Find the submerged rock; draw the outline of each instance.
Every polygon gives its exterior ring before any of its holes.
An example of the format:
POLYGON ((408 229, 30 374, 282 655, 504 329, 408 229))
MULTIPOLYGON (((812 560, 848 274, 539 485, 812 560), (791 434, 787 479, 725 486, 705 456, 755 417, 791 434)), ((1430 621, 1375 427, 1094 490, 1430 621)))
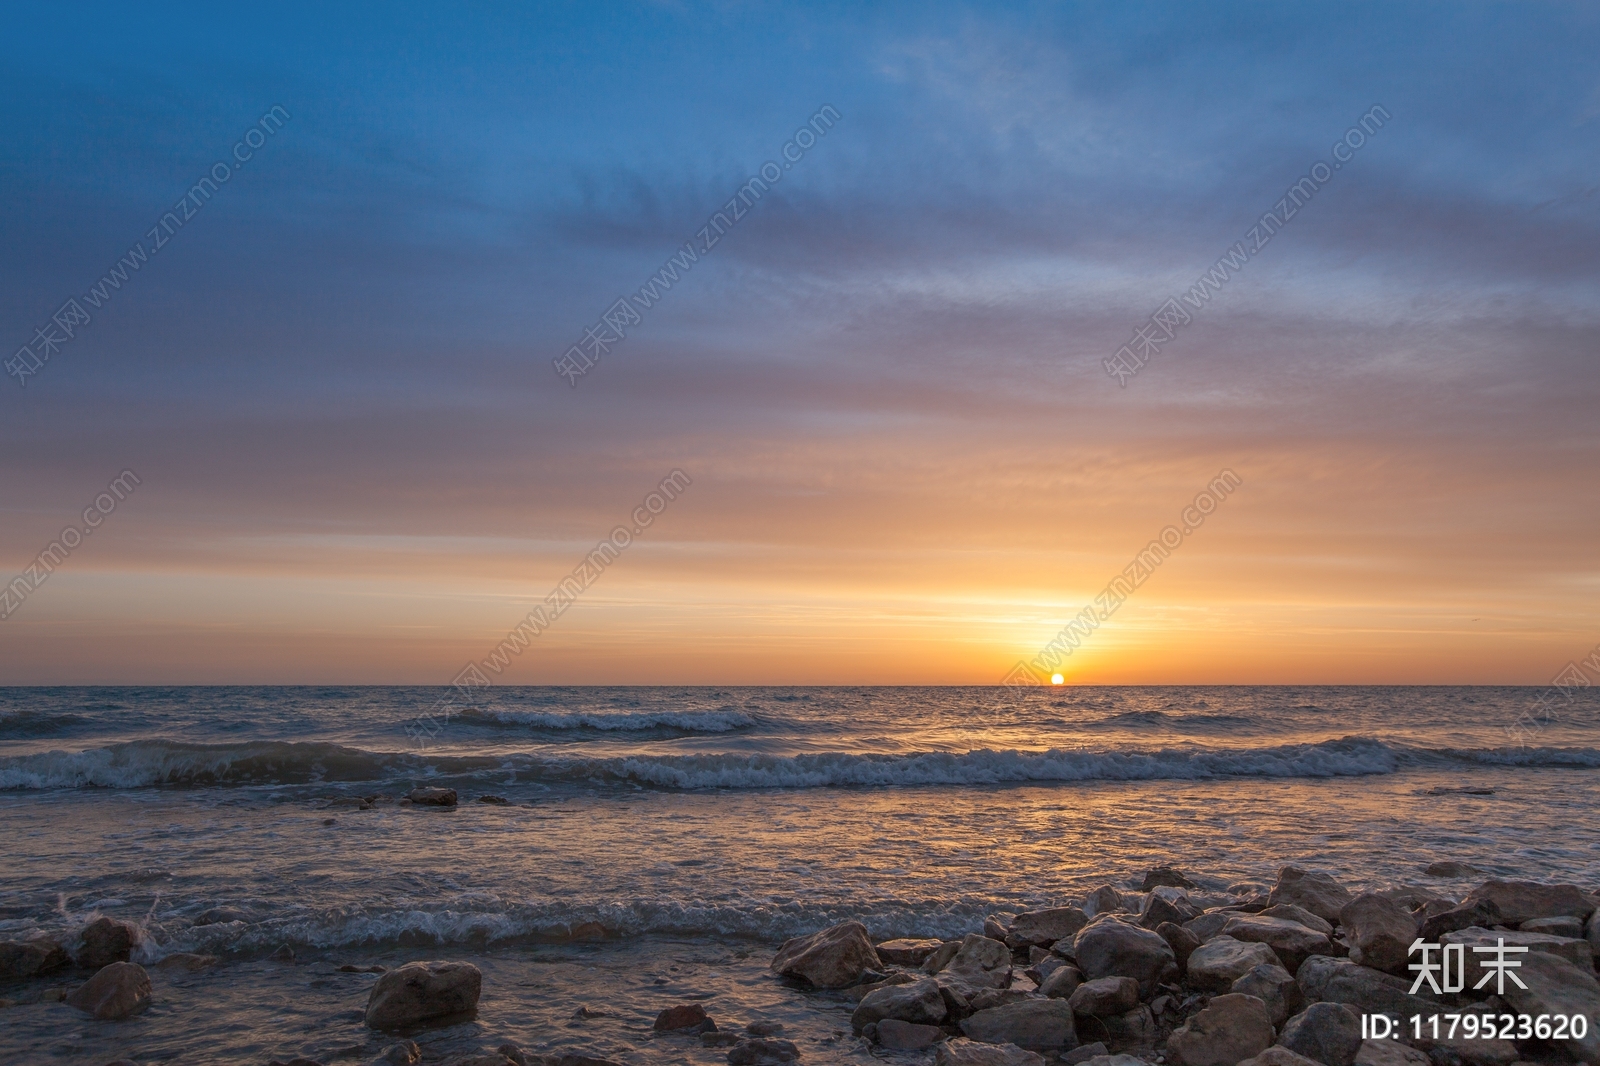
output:
POLYGON ((859 982, 867 972, 880 970, 883 965, 863 925, 856 921, 847 921, 806 937, 789 939, 781 947, 770 964, 773 970, 786 976, 801 978, 818 988, 842 988, 859 982))
POLYGON ((101 1020, 121 1020, 145 1008, 151 999, 152 987, 148 974, 141 966, 127 962, 113 962, 103 967, 83 985, 71 993, 64 1002, 101 1020))
POLYGON ((371 1029, 386 1030, 407 1028, 438 1019, 475 1013, 481 989, 482 977, 478 968, 470 963, 437 961, 407 963, 380 976, 371 990, 365 1013, 365 1022, 371 1029))
POLYGON ((133 948, 140 943, 139 929, 130 923, 102 916, 84 927, 81 933, 82 943, 77 956, 77 964, 83 967, 99 969, 115 962, 128 962, 133 948))
POLYGON ((72 961, 64 948, 54 940, 43 936, 21 941, 10 941, 0 942, 0 979, 26 978, 44 974, 66 967, 72 961))
POLYGON ((456 790, 450 788, 430 787, 418 787, 410 791, 406 797, 412 804, 426 806, 453 807, 457 805, 458 798, 456 790))
POLYGON ((709 1020, 703 1005, 699 1003, 689 1003, 666 1008, 659 1013, 653 1024, 653 1029, 657 1031, 675 1031, 687 1029, 699 1029, 709 1020))
POLYGON ((154 964, 154 968, 164 970, 181 970, 187 972, 197 972, 208 968, 214 965, 219 961, 217 956, 188 953, 176 953, 166 956, 154 964))
POLYGON ((745 1038, 728 1051, 727 1058, 731 1066, 761 1066, 768 1064, 791 1062, 800 1059, 800 1053, 796 1045, 791 1042, 777 1039, 745 1038))

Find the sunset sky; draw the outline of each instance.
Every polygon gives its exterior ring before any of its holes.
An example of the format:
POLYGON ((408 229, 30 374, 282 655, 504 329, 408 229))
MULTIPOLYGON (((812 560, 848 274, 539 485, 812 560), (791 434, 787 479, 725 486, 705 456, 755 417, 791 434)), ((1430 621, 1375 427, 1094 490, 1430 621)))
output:
POLYGON ((215 164, 228 177, 32 376, 0 380, 0 570, 18 576, 126 469, 138 486, 0 625, 0 683, 445 683, 495 645, 676 469, 693 480, 497 679, 497 683, 991 684, 1046 643, 1226 468, 1242 482, 1065 664, 1069 683, 1543 683, 1600 639, 1600 8, 1562 3, 1450 6, 750 4, 422 8, 317 4, 242 15, 223 7, 12 9, 1 42, 0 330, 6 359, 139 243, 215 164), (1103 365, 1166 300, 1185 293, 1375 106, 1390 116, 1122 388, 1103 365), (687 241, 704 253, 573 388, 551 366, 621 297, 636 294, 687 241), (826 106, 840 116, 707 251, 696 234, 826 106), (290 116, 237 166, 234 149, 274 106, 290 116))

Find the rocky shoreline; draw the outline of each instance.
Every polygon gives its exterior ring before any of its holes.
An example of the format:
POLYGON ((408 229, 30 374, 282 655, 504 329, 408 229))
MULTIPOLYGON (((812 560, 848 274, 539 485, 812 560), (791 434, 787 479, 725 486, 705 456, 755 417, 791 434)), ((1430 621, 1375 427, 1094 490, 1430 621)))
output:
MULTIPOLYGON (((1455 898, 1414 886, 1354 892, 1327 874, 1284 866, 1273 884, 1223 883, 1164 866, 1047 909, 993 914, 968 935, 951 940, 875 939, 861 922, 847 921, 786 942, 775 953, 769 969, 788 991, 830 1013, 850 1012, 851 1035, 831 1050, 947 1066, 1312 1066, 1512 1066, 1515 1062, 1600 1064, 1600 987, 1594 967, 1600 932, 1596 893, 1576 886, 1490 879, 1455 898), (1408 1019, 1435 1016, 1474 1020, 1582 1015, 1585 1031, 1552 1038, 1435 1032, 1408 1019), (1464 987, 1413 990, 1418 940, 1464 961, 1464 987), (1512 979, 1492 982, 1491 946, 1516 952, 1512 979)), ((151 976, 135 961, 141 930, 133 923, 98 917, 66 944, 44 937, 0 944, 0 978, 36 984, 38 992, 15 1003, 54 1001, 112 1023, 139 1014, 152 1000, 151 976), (78 984, 52 984, 71 966, 90 976, 78 984)), ((377 974, 361 1016, 373 1037, 392 1036, 373 1066, 414 1066, 424 1051, 407 1038, 474 1018, 484 981, 477 965, 458 961, 341 969, 377 974)), ((655 1035, 736 1066, 777 1066, 805 1059, 807 1045, 770 1020, 720 1028, 701 1002, 667 1002, 655 1019, 655 1035)), ((540 1054, 503 1044, 433 1061, 456 1066, 620 1066, 605 1054, 540 1054)), ((210 956, 168 955, 155 966, 194 972, 217 964, 210 956)), ((1459 864, 1437 863, 1429 874, 1462 882, 1476 872, 1459 864)), ((408 797, 418 805, 456 799, 442 796, 408 797)), ((322 1066, 309 1058, 274 1066, 322 1066)))

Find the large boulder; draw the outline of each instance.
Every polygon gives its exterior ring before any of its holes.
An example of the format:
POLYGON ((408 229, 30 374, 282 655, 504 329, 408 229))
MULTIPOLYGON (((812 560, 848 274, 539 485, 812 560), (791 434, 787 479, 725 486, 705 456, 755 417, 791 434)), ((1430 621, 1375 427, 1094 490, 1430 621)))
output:
POLYGON ((81 933, 81 946, 77 954, 77 962, 80 967, 100 969, 112 963, 129 961, 132 949, 140 943, 139 928, 131 923, 104 917, 100 917, 84 927, 81 933))
POLYGON ((1495 904, 1506 924, 1515 925, 1536 918, 1567 916, 1585 919, 1596 910, 1596 903, 1574 885, 1549 885, 1531 882, 1491 880, 1473 890, 1464 902, 1487 900, 1495 904))
POLYGON ((1234 982, 1255 967, 1261 965, 1280 966, 1280 960, 1271 948, 1265 944, 1240 941, 1228 936, 1220 936, 1196 948, 1189 957, 1185 984, 1199 991, 1226 992, 1234 982))
POLYGON ((1025 1050, 1015 1045, 1001 1045, 982 1043, 957 1037, 939 1044, 935 1054, 935 1066, 1045 1066, 1046 1060, 1037 1053, 1025 1050))
POLYGON ((1104 1041, 1113 1051, 1152 1050, 1162 1034, 1149 1006, 1141 1004, 1122 1014, 1108 1015, 1094 1019, 1099 1030, 1104 1033, 1104 1041))
POLYGON ((1521 923, 1518 928, 1525 932, 1537 932, 1555 936, 1571 938, 1585 938, 1585 922, 1570 916, 1555 917, 1534 919, 1521 923))
POLYGON ((1182 926, 1167 922, 1163 922, 1154 929, 1169 945, 1173 950, 1178 968, 1182 971, 1186 969, 1188 961, 1194 950, 1200 946, 1201 941, 1195 934, 1182 926))
POLYGON ((1307 871, 1298 867, 1286 866, 1280 869, 1277 882, 1269 895, 1268 906, 1284 903, 1300 906, 1328 922, 1337 923, 1341 909, 1353 898, 1348 890, 1327 874, 1307 871))
POLYGON ((1520 956, 1523 966, 1513 971, 1527 988, 1520 988, 1508 979, 1503 997, 1516 1013, 1531 1015, 1585 1015, 1590 1023, 1583 1039, 1569 1038, 1561 1044, 1573 1058, 1590 1066, 1600 1066, 1600 985, 1592 971, 1584 971, 1556 954, 1532 951, 1520 956))
POLYGON ((436 961, 407 963, 382 974, 372 987, 365 1013, 365 1022, 371 1028, 384 1031, 414 1027, 438 1019, 469 1015, 475 1012, 481 990, 481 971, 471 963, 436 961))
POLYGON ((1009 929, 1009 935, 1023 944, 1046 946, 1073 936, 1087 924, 1088 916, 1077 907, 1061 907, 1020 913, 1015 917, 1009 929))
POLYGON ((1330 937, 1332 936, 1334 928, 1332 924, 1302 907, 1292 904, 1279 904, 1264 909, 1258 913, 1264 917, 1284 919, 1298 923, 1330 937))
POLYGON ((790 939, 781 946, 770 965, 773 970, 786 976, 802 979, 819 988, 841 988, 857 983, 867 971, 882 969, 882 963, 863 925, 856 921, 847 921, 805 937, 790 939))
POLYGON ((1073 1011, 1067 1002, 1057 999, 1029 999, 976 1012, 961 1022, 962 1031, 971 1039, 990 1044, 1014 1044, 1023 1048, 1038 1050, 1069 1050, 1077 1045, 1073 1011))
POLYGON ((1084 981, 1084 976, 1080 970, 1070 965, 1064 965, 1053 970, 1039 987, 1038 991, 1049 998, 1068 998, 1084 981))
POLYGON ((923 978, 912 983, 878 988, 861 1000, 851 1019, 854 1030, 859 1033, 869 1024, 886 1019, 894 1019, 912 1023, 937 1025, 945 1020, 947 1009, 938 984, 933 978, 923 978))
POLYGON ((1143 901, 1139 917, 1139 925, 1152 930, 1164 923, 1179 925, 1200 916, 1201 910, 1191 903, 1186 893, 1181 889, 1169 887, 1159 887, 1150 891, 1143 901))
POLYGON ((934 939, 897 939, 877 944, 875 950, 882 963, 893 965, 918 967, 924 963, 943 946, 941 941, 934 939))
POLYGON ((920 1050, 934 1045, 944 1036, 943 1032, 938 1026, 907 1022, 892 1018, 886 1018, 876 1024, 876 1042, 881 1046, 890 1050, 909 1051, 920 1050))
POLYGON ((927 974, 936 974, 944 969, 959 951, 962 945, 962 940, 950 940, 942 943, 921 965, 921 969, 927 974))
POLYGON ((0 979, 10 979, 34 977, 62 968, 70 964, 71 960, 66 951, 55 940, 41 936, 22 941, 0 941, 0 979))
POLYGON ((674 1032, 691 1029, 699 1031, 709 1019, 702 1003, 681 1004, 666 1008, 659 1012, 653 1024, 653 1030, 660 1032, 674 1032))
POLYGON ((1313 955, 1330 955, 1334 953, 1332 942, 1327 936, 1293 921, 1256 915, 1242 915, 1230 919, 1223 928, 1222 935, 1232 937, 1237 940, 1265 944, 1271 947, 1284 966, 1295 972, 1305 959, 1313 955))
POLYGON ((971 934, 966 937, 941 974, 941 978, 952 979, 968 989, 1005 988, 1011 984, 1011 951, 1005 944, 978 934, 971 934))
POLYGON ((1446 933, 1465 928, 1476 927, 1490 927, 1507 923, 1492 900, 1480 899, 1463 903, 1459 905, 1425 914, 1419 933, 1424 942, 1436 943, 1446 933))
POLYGON ((1252 995, 1262 1000, 1266 1005, 1275 1027, 1281 1027, 1286 1020, 1304 1005, 1304 995, 1297 981, 1288 971, 1277 965, 1263 964, 1254 967, 1234 981, 1228 991, 1238 994, 1252 995))
POLYGON ((1233 1066, 1266 1050, 1273 1044, 1274 1029, 1264 1003, 1252 996, 1230 993, 1212 998, 1205 1008, 1195 1014, 1169 1037, 1166 1050, 1167 1061, 1175 1066, 1233 1066))
POLYGON ((1197 938, 1201 943, 1220 935, 1228 921, 1242 913, 1238 910, 1210 910, 1193 919, 1182 924, 1183 928, 1197 938))
POLYGON ((1105 977, 1086 982, 1075 989, 1068 999, 1068 1004, 1076 1015, 1098 1018, 1124 1014, 1136 1008, 1139 1003, 1139 986, 1137 981, 1128 977, 1105 977))
POLYGON ((1340 915, 1340 922, 1352 961, 1375 969, 1402 975, 1407 972, 1408 952, 1418 933, 1416 922, 1409 911, 1398 902, 1373 893, 1367 893, 1357 897, 1343 908, 1340 915))
POLYGON ((1283 1027, 1278 1043, 1296 1053, 1328 1066, 1353 1066, 1363 1040, 1361 1020, 1356 1012, 1341 1004, 1322 1002, 1313 1004, 1303 1012, 1289 1019, 1283 1027))
POLYGON ((1430 1028, 1425 1027, 1419 1037, 1409 1030, 1407 1037, 1418 1051, 1426 1053, 1430 1061, 1444 1066, 1511 1066, 1521 1058, 1516 1045, 1509 1040, 1477 1038, 1469 1039, 1459 1032, 1453 1038, 1447 1035, 1448 1025, 1441 1018, 1441 1035, 1434 1039, 1430 1028))
POLYGON ((1184 889, 1191 889, 1201 887, 1175 868, 1171 867, 1155 867, 1145 873, 1141 886, 1141 891, 1148 892, 1157 887, 1172 887, 1184 889))
POLYGON ((449 807, 456 807, 458 800, 456 789, 437 787, 419 787, 411 790, 406 797, 412 804, 426 806, 449 807))
MULTIPOLYGON (((1465 944, 1466 990, 1470 995, 1485 975, 1491 973, 1484 964, 1495 957, 1493 953, 1477 951, 1476 948, 1497 948, 1503 942, 1507 948, 1524 948, 1528 950, 1508 953, 1506 959, 1519 962, 1534 953, 1545 953, 1562 957, 1584 971, 1592 973, 1594 966, 1593 949, 1587 940, 1512 930, 1469 928, 1444 934, 1440 941, 1446 945, 1465 944)), ((1494 991, 1497 983, 1492 977, 1485 990, 1479 990, 1478 995, 1486 995, 1494 991)))
POLYGON ((1102 885, 1087 896, 1081 908, 1088 917, 1092 918, 1100 914, 1125 912, 1130 909, 1123 896, 1113 885, 1102 885))
POLYGON ((1353 963, 1346 959, 1312 955, 1296 972, 1297 982, 1308 1002, 1330 1002, 1347 1004, 1360 1013, 1383 1013, 1397 1019, 1407 1019, 1413 1014, 1425 1016, 1445 1010, 1436 1000, 1409 994, 1410 983, 1402 978, 1353 963))
POLYGON ((148 974, 141 966, 127 962, 113 962, 103 967, 84 984, 72 992, 65 1001, 68 1005, 102 1020, 121 1020, 145 1008, 150 1000, 153 989, 148 974))
POLYGON ((1089 923, 1073 940, 1073 954, 1087 979, 1116 976, 1132 977, 1139 982, 1142 995, 1150 992, 1169 967, 1176 968, 1175 953, 1158 933, 1109 916, 1103 916, 1089 923))

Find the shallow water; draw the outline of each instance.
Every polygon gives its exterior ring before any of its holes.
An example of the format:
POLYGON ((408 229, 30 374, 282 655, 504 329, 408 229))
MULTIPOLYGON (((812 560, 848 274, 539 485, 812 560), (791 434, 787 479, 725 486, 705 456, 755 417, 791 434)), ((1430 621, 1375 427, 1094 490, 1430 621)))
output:
POLYGON ((1170 862, 1216 886, 1269 879, 1285 861, 1329 869, 1353 885, 1425 882, 1444 892, 1466 887, 1422 877, 1427 862, 1451 857, 1492 873, 1600 884, 1600 835, 1594 828, 1600 758, 1600 700, 1560 698, 1524 749, 1506 731, 1542 692, 1528 689, 1244 688, 1035 690, 1014 704, 989 689, 496 689, 419 751, 404 726, 438 699, 437 689, 31 689, 0 692, 0 811, 7 847, 0 938, 42 929, 67 934, 99 912, 144 923, 146 964, 179 950, 220 954, 220 966, 192 976, 156 970, 157 1005, 134 1022, 93 1023, 58 1003, 7 1007, 0 1046, 8 1061, 97 1061, 264 1062, 268 1056, 367 1057, 383 1044, 359 1024, 370 976, 332 973, 333 964, 464 957, 485 968, 484 1005, 477 1022, 428 1035, 439 1053, 512 1040, 532 1049, 584 1048, 633 1061, 726 1061, 723 1052, 648 1033, 656 1011, 689 995, 708 995, 715 1018, 784 1020, 811 1061, 868 1057, 849 1034, 844 1001, 789 989, 764 971, 777 942, 846 918, 862 918, 877 937, 968 933, 990 912, 1056 903, 1170 862), (458 810, 350 806, 359 795, 398 795, 417 783, 449 784, 463 795, 458 810), (196 925, 201 913, 220 904, 245 909, 249 921, 196 925), (567 1016, 583 1002, 614 1016, 576 1024, 567 1016), (604 939, 576 944, 571 936, 588 922, 604 927, 604 939), (298 964, 266 958, 287 943, 298 964))

